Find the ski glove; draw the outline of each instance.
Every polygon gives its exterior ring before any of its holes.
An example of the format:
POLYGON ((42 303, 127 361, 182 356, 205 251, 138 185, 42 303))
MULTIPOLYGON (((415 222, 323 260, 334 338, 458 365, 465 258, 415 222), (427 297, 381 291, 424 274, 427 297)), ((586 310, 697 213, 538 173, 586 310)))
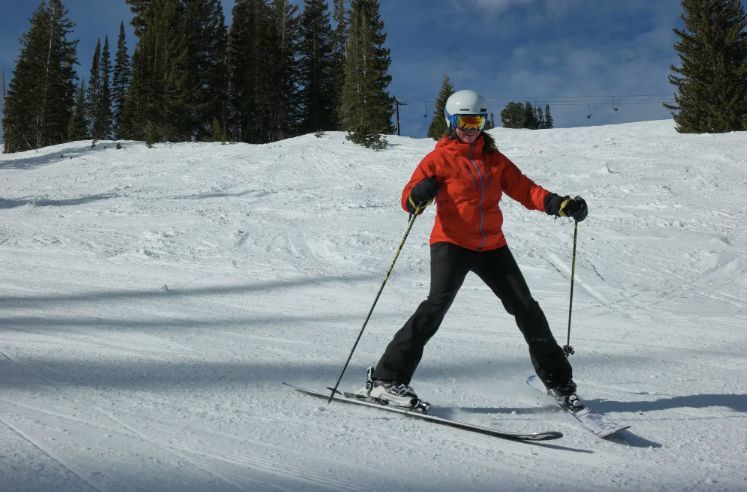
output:
POLYGON ((588 216, 588 208, 584 199, 578 196, 572 198, 568 196, 560 196, 554 193, 550 193, 544 200, 545 212, 550 215, 564 217, 572 217, 577 223, 582 221, 588 216))
POLYGON ((410 213, 417 213, 419 216, 433 200, 438 193, 441 185, 437 178, 433 176, 429 176, 416 184, 412 189, 407 201, 407 208, 410 213))

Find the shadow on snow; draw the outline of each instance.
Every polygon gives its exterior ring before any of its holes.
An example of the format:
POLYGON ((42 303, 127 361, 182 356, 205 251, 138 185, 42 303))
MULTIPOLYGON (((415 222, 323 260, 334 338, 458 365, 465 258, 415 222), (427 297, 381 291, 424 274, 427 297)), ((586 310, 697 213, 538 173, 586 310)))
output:
POLYGON ((114 148, 116 144, 115 142, 99 142, 93 147, 80 141, 79 145, 73 145, 61 148, 49 147, 38 149, 34 151, 26 151, 29 153, 34 152, 31 155, 0 161, 0 169, 8 169, 31 170, 43 166, 86 154, 114 148))
POLYGON ((21 207, 29 205, 36 206, 75 206, 98 201, 111 199, 120 196, 113 193, 104 193, 100 194, 82 197, 66 199, 52 199, 31 197, 18 199, 6 199, 0 198, 0 209, 7 209, 21 207))
POLYGON ((370 280, 377 276, 358 274, 360 275, 317 277, 310 277, 264 281, 236 285, 199 287, 184 289, 163 290, 159 289, 147 290, 123 290, 94 291, 66 294, 52 294, 37 296, 0 296, 0 307, 30 307, 37 308, 43 305, 62 303, 67 304, 74 302, 90 302, 120 300, 142 300, 157 299, 161 300, 191 297, 264 292, 268 290, 292 288, 334 282, 354 282, 370 280))
POLYGON ((682 408, 726 407, 738 412, 747 413, 747 394, 703 394, 699 395, 693 395, 679 396, 649 401, 635 401, 627 402, 604 400, 587 400, 592 407, 604 412, 646 412, 682 408))

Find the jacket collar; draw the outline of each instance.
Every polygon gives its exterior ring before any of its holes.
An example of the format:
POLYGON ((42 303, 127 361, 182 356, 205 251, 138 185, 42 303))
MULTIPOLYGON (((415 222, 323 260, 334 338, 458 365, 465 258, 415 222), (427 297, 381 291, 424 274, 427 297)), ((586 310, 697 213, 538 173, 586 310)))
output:
POLYGON ((450 138, 447 136, 443 136, 436 145, 436 149, 442 149, 450 153, 465 157, 468 157, 481 154, 484 146, 484 142, 482 134, 471 144, 462 142, 455 138, 450 138))

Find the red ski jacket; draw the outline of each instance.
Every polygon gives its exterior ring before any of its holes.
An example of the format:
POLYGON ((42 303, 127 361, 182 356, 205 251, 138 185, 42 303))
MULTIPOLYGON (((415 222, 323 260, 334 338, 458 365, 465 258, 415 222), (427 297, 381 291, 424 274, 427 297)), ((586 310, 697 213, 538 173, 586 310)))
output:
POLYGON ((472 144, 464 143, 458 140, 444 137, 438 142, 435 149, 423 158, 402 192, 402 208, 407 211, 407 201, 412 188, 423 179, 434 175, 442 185, 436 198, 436 218, 430 239, 430 244, 446 242, 477 251, 497 249, 506 245, 506 240, 502 231, 503 216, 499 204, 503 192, 529 209, 544 211, 544 200, 549 192, 525 176, 512 161, 499 152, 485 153, 483 135, 472 144))

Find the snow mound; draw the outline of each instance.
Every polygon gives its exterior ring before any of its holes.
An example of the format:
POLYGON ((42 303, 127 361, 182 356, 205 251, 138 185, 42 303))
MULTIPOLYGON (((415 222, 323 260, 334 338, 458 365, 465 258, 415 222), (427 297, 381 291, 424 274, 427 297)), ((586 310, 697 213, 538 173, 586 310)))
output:
MULTIPOLYGON (((747 305, 747 134, 685 135, 675 132, 672 120, 609 126, 534 131, 491 129, 500 149, 530 177, 555 193, 582 195, 589 202, 590 217, 580 225, 571 344, 577 349, 571 359, 582 396, 596 408, 633 427, 612 441, 599 440, 547 405, 522 382, 531 369, 522 337, 500 304, 475 276, 469 278, 427 351, 413 384, 439 415, 515 432, 561 430, 566 438, 540 446, 508 442, 380 414, 374 410, 329 406, 286 389, 282 380, 320 390, 335 382, 406 227, 407 215, 399 209, 400 189, 434 141, 392 136, 387 150, 376 152, 349 143, 343 133, 308 135, 267 145, 203 143, 158 144, 150 150, 141 142, 72 143, 0 157, 0 449, 0 490, 442 490, 556 490, 558 477, 572 476, 575 490, 742 490, 746 489, 747 419, 745 309, 747 305)), ((507 198, 503 203, 507 239, 558 339, 565 344, 573 226, 568 221, 529 211, 507 198)), ((428 293, 428 241, 434 210, 419 216, 342 383, 351 390, 362 384, 364 367, 375 363, 390 338, 428 293)))

